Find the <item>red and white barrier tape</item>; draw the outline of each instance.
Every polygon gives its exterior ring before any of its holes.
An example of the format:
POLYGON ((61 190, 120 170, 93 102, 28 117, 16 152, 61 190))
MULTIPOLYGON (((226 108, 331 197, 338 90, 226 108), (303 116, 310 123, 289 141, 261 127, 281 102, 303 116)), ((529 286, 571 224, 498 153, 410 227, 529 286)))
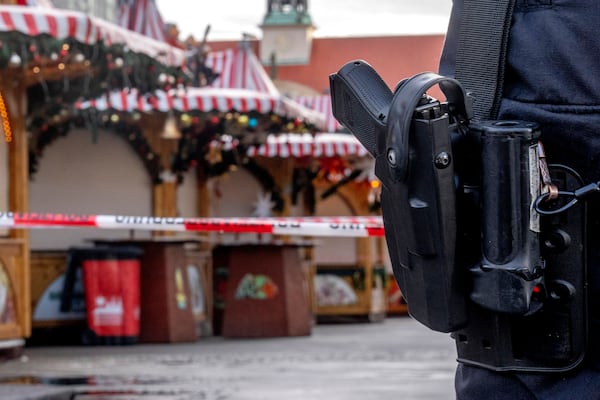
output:
POLYGON ((22 213, 0 212, 0 227, 19 229, 42 228, 85 228, 142 230, 210 232, 229 233, 255 233, 323 237, 367 237, 384 235, 383 223, 380 217, 357 216, 353 217, 299 217, 277 218, 193 218, 108 215, 56 214, 48 213, 22 213))

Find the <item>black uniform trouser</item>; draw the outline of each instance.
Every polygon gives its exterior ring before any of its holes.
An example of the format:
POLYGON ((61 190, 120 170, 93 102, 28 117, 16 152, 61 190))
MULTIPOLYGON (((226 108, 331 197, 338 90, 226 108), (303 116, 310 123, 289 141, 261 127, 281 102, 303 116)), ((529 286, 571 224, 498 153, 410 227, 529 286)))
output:
POLYGON ((600 372, 591 368, 582 368, 566 373, 556 374, 498 373, 476 367, 459 364, 457 369, 455 383, 456 384, 456 400, 600 400, 600 372))

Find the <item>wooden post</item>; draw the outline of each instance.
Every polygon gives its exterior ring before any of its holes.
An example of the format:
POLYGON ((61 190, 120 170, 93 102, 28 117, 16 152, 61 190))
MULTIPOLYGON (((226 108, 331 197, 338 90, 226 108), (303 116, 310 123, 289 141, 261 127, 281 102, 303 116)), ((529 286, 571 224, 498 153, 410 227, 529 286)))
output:
POLYGON ((209 217, 210 203, 210 196, 208 188, 208 176, 205 170, 201 165, 196 169, 197 191, 197 201, 196 208, 198 217, 204 218, 209 217))
MULTIPOLYGON (((201 164, 196 169, 196 187, 197 193, 196 212, 198 217, 202 218, 206 218, 210 216, 210 196, 208 186, 208 181, 209 177, 201 164)), ((212 249, 209 239, 211 235, 209 232, 197 232, 198 236, 208 240, 201 242, 200 247, 201 250, 207 251, 212 249)))
MULTIPOLYGON (((27 109, 27 90, 24 80, 19 78, 15 71, 4 71, 0 78, 0 93, 2 97, 4 109, 0 108, 4 133, 4 140, 8 140, 9 168, 9 211, 18 212, 29 212, 28 175, 28 142, 25 124, 27 109)), ((16 335, 27 338, 31 333, 30 277, 29 231, 25 229, 14 229, 10 231, 7 246, 14 242, 14 252, 10 254, 13 260, 18 260, 18 273, 13 276, 15 280, 13 283, 18 305, 18 313, 20 332, 16 335)), ((7 261, 8 265, 12 264, 7 261)))
MULTIPOLYGON (((338 193, 348 205, 352 211, 354 215, 369 215, 368 194, 364 184, 357 182, 350 182, 338 189, 338 193)), ((357 260, 360 264, 369 265, 369 270, 372 263, 373 256, 372 253, 371 238, 357 238, 357 260)))
MULTIPOLYGON (((152 206, 153 204, 153 215, 161 217, 177 217, 177 185, 176 178, 171 172, 171 167, 170 162, 172 154, 177 150, 178 139, 164 139, 162 135, 167 115, 163 113, 143 114, 140 123, 140 127, 144 136, 153 150, 159 154, 162 168, 165 172, 162 183, 154 184, 152 206)), ((152 236, 166 236, 173 235, 175 232, 158 231, 154 231, 152 236)))
MULTIPOLYGON (((372 242, 377 238, 368 237, 364 238, 356 238, 357 266, 364 270, 365 297, 368 304, 367 314, 370 321, 381 321, 385 316, 385 296, 382 288, 374 288, 374 250, 373 246, 377 243, 372 242)), ((368 190, 370 189, 361 182, 352 181, 338 188, 337 193, 344 201, 352 211, 353 215, 369 215, 368 190)))
MULTIPOLYGON (((0 90, 8 117, 7 121, 2 121, 6 132, 6 127, 10 130, 9 155, 9 205, 11 211, 20 212, 24 212, 28 211, 29 200, 28 193, 28 143, 25 122, 27 110, 27 95, 25 87, 22 80, 16 79, 10 72, 0 77, 0 90)), ((15 230, 11 233, 11 237, 27 237, 27 230, 15 230)))

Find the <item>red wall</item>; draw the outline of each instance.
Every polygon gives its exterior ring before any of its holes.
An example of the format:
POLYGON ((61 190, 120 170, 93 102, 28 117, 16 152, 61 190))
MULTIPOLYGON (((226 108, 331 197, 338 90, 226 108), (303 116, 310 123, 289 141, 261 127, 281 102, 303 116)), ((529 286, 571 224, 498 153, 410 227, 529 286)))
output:
MULTIPOLYGON (((320 92, 324 92, 329 88, 328 76, 338 70, 347 62, 360 59, 370 63, 392 89, 400 80, 420 72, 429 71, 437 71, 439 59, 445 35, 424 35, 420 36, 353 37, 349 38, 320 38, 314 39, 310 64, 295 66, 277 66, 277 79, 292 81, 306 85, 320 92)), ((211 49, 216 51, 237 46, 237 42, 209 42, 211 49)), ((250 43, 257 54, 259 42, 255 41, 250 43)), ((270 73, 270 68, 266 67, 266 71, 270 73)))

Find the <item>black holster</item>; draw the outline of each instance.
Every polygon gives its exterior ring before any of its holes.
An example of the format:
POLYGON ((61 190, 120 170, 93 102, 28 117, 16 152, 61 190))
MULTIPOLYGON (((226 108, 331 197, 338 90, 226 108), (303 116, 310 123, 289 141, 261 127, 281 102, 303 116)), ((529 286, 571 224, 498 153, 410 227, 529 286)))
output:
MULTIPOLYGON (((534 204, 547 184, 540 152, 540 132, 537 123, 520 121, 476 121, 471 119, 469 99, 457 81, 431 73, 420 74, 401 82, 392 95, 369 65, 355 60, 330 77, 334 116, 354 133, 376 159, 375 171, 382 183, 381 204, 387 244, 395 276, 413 317, 433 330, 452 333, 456 341, 459 361, 499 371, 566 371, 580 364, 587 351, 586 205, 581 202, 561 213, 542 215, 535 210, 534 204), (424 94, 438 84, 447 99, 444 103, 424 94)), ((568 167, 555 165, 548 169, 553 182, 561 191, 573 191, 583 185, 578 174, 568 167)), ((560 198, 548 201, 547 208, 561 208, 560 198)))

